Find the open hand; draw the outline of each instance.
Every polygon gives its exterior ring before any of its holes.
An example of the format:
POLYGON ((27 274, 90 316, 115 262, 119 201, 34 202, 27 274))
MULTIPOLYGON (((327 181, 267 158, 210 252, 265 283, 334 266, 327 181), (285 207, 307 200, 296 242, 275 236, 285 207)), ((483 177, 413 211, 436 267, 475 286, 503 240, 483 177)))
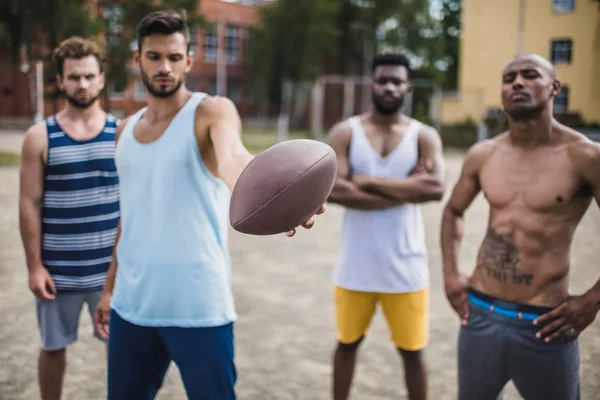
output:
POLYGON ((55 285, 48 271, 44 266, 40 265, 40 266, 32 268, 29 273, 29 288, 36 297, 41 300, 51 300, 55 299, 56 294, 56 290, 55 285))
MULTIPOLYGON (((306 221, 301 225, 306 229, 310 229, 314 226, 315 220, 314 216, 312 216, 306 221)), ((316 215, 319 215, 324 213, 326 209, 326 205, 324 204, 323 204, 316 213, 316 215)), ((286 236, 291 237, 295 235, 297 229, 293 229, 285 233, 286 236)))
POLYGON ((534 325, 540 325, 547 324, 537 333, 536 337, 548 342, 564 337, 572 341, 576 339, 584 329, 594 321, 599 310, 596 302, 588 296, 585 295, 581 296, 571 296, 558 307, 533 321, 534 325))
POLYGON ((468 278, 462 275, 457 274, 444 277, 445 285, 445 290, 447 298, 453 308, 459 316, 463 325, 467 323, 470 314, 467 294, 468 282, 468 278))

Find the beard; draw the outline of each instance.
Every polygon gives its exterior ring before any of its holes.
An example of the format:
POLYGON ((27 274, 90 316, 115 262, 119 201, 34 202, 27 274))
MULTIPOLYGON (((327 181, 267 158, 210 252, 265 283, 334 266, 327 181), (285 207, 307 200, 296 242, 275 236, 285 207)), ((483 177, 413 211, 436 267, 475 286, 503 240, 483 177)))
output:
POLYGON ((99 94, 93 96, 86 100, 81 100, 76 97, 77 96, 72 96, 63 91, 63 93, 65 96, 67 101, 73 106, 80 109, 85 109, 89 108, 92 104, 94 104, 99 97, 99 94))
POLYGON ((375 94, 372 94, 372 101, 377 112, 380 114, 387 116, 395 114, 403 107, 404 101, 404 97, 400 98, 397 102, 391 105, 384 104, 379 100, 375 94))
POLYGON ((515 106, 504 107, 504 112, 512 119, 516 121, 526 121, 535 119, 542 113, 544 106, 543 104, 539 106, 533 105, 520 105, 518 104, 515 106))
POLYGON ((173 88, 169 89, 165 88, 160 88, 158 89, 152 86, 150 79, 146 73, 141 68, 141 78, 144 85, 148 92, 155 97, 165 98, 171 96, 179 90, 183 83, 183 76, 178 80, 173 88))

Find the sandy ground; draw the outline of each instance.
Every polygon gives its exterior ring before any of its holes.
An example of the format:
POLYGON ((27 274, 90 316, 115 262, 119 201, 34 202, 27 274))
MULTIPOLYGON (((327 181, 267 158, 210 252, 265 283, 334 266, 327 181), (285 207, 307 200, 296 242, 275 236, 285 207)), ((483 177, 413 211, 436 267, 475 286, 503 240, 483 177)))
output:
MULTIPOLYGON (((236 328, 236 358, 239 376, 237 392, 241 400, 296 399, 309 400, 330 398, 331 361, 335 329, 330 274, 336 256, 342 213, 342 208, 330 206, 327 213, 320 217, 312 232, 302 231, 293 239, 282 237, 250 237, 232 233, 230 246, 234 265, 233 283, 239 318, 236 328)), ((17 192, 18 176, 16 167, 0 168, 0 369, 0 400, 39 400, 36 376, 36 362, 39 346, 33 298, 27 288, 23 253, 17 227, 17 192)), ((427 240, 431 261, 431 344, 427 352, 430 374, 430 398, 434 400, 456 399, 456 348, 458 321, 446 302, 442 289, 439 243, 440 204, 427 204, 423 209, 428 236, 427 240)), ((384 320, 379 313, 360 354, 352 398, 372 400, 406 399, 400 361, 391 344, 384 320)), ((88 400, 105 398, 105 356, 102 345, 93 339, 89 315, 85 311, 81 313, 80 339, 69 351, 63 399, 88 400)), ((580 293, 590 287, 600 276, 596 251, 600 234, 600 213, 593 204, 577 232, 573 249, 572 292, 580 293)), ((600 399, 600 323, 598 319, 581 337, 581 367, 583 400, 600 399)), ((470 271, 487 219, 487 208, 480 195, 468 213, 465 236, 461 254, 462 269, 470 271)), ((176 367, 172 364, 158 399, 186 399, 176 367)), ((461 162, 460 155, 448 154, 449 182, 455 182, 461 162)), ((520 398, 509 383, 506 399, 520 398)))

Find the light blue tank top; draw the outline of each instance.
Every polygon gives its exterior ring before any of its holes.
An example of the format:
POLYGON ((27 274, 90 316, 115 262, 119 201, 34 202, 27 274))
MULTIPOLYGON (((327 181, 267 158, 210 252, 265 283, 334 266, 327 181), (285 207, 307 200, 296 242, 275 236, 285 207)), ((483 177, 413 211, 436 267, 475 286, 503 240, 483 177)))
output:
MULTIPOLYGON (((411 203, 383 210, 362 210, 349 208, 345 209, 338 258, 333 273, 333 281, 335 285, 351 290, 370 292, 395 293, 404 293, 422 290, 429 285, 428 257, 425 242, 425 234, 420 205, 411 203)), ((421 124, 413 119, 402 140, 394 150, 383 158, 371 145, 358 117, 351 117, 348 122, 353 131, 349 151, 349 164, 351 172, 362 175, 381 176, 399 179, 406 178, 418 162, 419 152, 418 140, 421 124)))
POLYGON ((229 210, 230 192, 226 185, 207 170, 202 160, 194 134, 194 119, 197 106, 206 95, 202 93, 194 93, 172 121, 162 136, 151 144, 142 144, 133 137, 133 129, 146 110, 142 109, 129 119, 121 134, 116 151, 116 162, 120 180, 121 234, 116 250, 118 266, 111 307, 125 320, 143 326, 209 327, 226 324, 237 319, 231 288, 231 267, 228 249, 229 210))

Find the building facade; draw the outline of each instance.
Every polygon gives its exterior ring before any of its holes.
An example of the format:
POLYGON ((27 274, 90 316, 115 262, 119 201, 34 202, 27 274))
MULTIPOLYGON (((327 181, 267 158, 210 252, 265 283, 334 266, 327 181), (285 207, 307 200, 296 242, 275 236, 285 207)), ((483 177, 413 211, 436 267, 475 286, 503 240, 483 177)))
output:
POLYGON ((590 0, 462 0, 462 28, 459 61, 459 90, 454 93, 444 93, 441 110, 441 121, 445 124, 462 123, 469 119, 477 121, 501 109, 501 82, 502 70, 510 59, 521 53, 536 53, 552 61, 563 89, 554 102, 555 114, 578 114, 586 124, 600 124, 600 11, 597 2, 590 0))

